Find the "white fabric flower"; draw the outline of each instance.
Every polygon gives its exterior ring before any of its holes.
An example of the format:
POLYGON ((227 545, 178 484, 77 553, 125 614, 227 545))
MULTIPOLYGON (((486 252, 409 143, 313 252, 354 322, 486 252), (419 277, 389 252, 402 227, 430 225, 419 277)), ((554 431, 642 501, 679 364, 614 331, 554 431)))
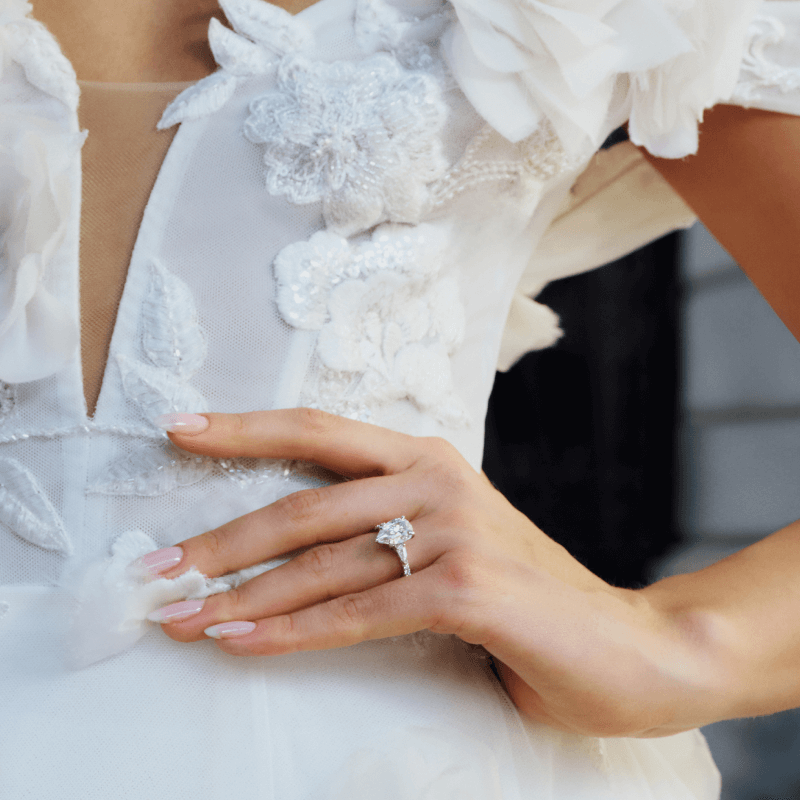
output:
POLYGON ((74 355, 78 342, 78 324, 76 311, 60 295, 54 279, 54 264, 73 213, 74 196, 68 172, 77 159, 84 136, 60 132, 45 120, 39 120, 40 125, 31 125, 32 119, 20 120, 9 114, 0 123, 0 217, 10 220, 10 226, 0 234, 0 379, 9 383, 20 383, 39 379, 55 373, 74 355))
POLYGON ((344 280, 364 278, 381 271, 414 274, 425 274, 439 270, 439 260, 446 243, 447 232, 430 225, 410 227, 386 224, 377 229, 369 240, 354 245, 342 237, 328 231, 319 231, 307 241, 290 244, 278 254, 273 265, 278 287, 278 307, 285 321, 294 327, 306 330, 320 330, 328 319, 328 306, 331 290, 344 280))
POLYGON ((456 426, 466 423, 469 415, 454 390, 449 357, 463 338, 465 320, 456 282, 448 277, 432 281, 428 278, 407 276, 388 272, 376 274, 364 281, 346 281, 332 291, 329 305, 330 321, 321 330, 317 352, 321 364, 333 371, 361 374, 361 391, 372 403, 381 404, 407 399, 444 424, 456 426), (439 335, 443 315, 447 317, 446 336, 439 335))
POLYGON ((361 62, 312 63, 301 57, 285 60, 280 66, 277 89, 253 101, 244 128, 245 137, 263 146, 267 189, 274 195, 285 195, 297 205, 322 201, 324 216, 329 229, 345 237, 386 221, 417 223, 429 202, 427 185, 442 175, 447 165, 441 152, 440 134, 447 114, 438 83, 428 75, 404 70, 393 56, 379 54, 361 62))
POLYGON ((83 137, 78 131, 76 110, 79 91, 74 72, 43 25, 27 17, 31 5, 19 0, 0 0, 0 71, 7 86, 7 97, 0 123, 0 217, 9 223, 0 233, 0 379, 8 383, 26 382, 49 376, 63 367, 75 354, 79 339, 77 309, 62 297, 65 289, 58 265, 64 260, 63 246, 76 209, 76 168, 83 137))
POLYGON ((703 110, 729 95, 735 84, 746 28, 760 0, 731 0, 723 6, 703 0, 451 0, 460 20, 446 34, 446 49, 451 68, 468 98, 490 124, 512 142, 528 137, 545 117, 550 119, 567 151, 574 155, 588 154, 600 145, 619 79, 631 78, 631 135, 656 154, 679 157, 695 150, 697 122, 703 110))

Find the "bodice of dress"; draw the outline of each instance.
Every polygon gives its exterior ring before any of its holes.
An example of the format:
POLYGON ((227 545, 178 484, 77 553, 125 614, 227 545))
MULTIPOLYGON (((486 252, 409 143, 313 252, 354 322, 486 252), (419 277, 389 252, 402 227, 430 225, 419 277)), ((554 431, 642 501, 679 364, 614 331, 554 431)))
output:
POLYGON ((0 584, 57 581, 66 557, 99 557, 126 530, 143 531, 157 545, 167 544, 327 477, 295 464, 188 457, 173 448, 151 420, 166 412, 238 411, 307 405, 414 434, 445 436, 477 467, 480 463, 484 412, 496 365, 528 349, 552 344, 560 333, 554 314, 528 298, 550 280, 617 256, 598 238, 638 245, 609 224, 602 206, 631 209, 629 227, 642 237, 662 231, 646 214, 673 205, 672 221, 692 218, 650 171, 631 182, 645 164, 627 149, 592 159, 599 142, 626 117, 633 135, 654 149, 680 154, 691 149, 696 123, 686 116, 732 91, 736 102, 781 106, 797 87, 792 45, 798 4, 778 1, 767 5, 780 13, 751 20, 758 5, 742 0, 723 37, 703 45, 715 68, 697 74, 698 41, 708 23, 706 12, 677 13, 643 0, 651 15, 633 32, 622 3, 614 13, 526 10, 509 1, 483 9, 463 1, 322 0, 294 17, 262 0, 224 0, 230 28, 213 19, 208 36, 220 70, 178 94, 152 129, 171 86, 117 95, 113 112, 107 88, 87 86, 81 114, 90 129, 87 143, 80 131, 75 76, 47 32, 25 14, 25 4, 5 1, 3 23, 3 180, 5 320, 0 327, 0 378, 5 379, 0 417, 0 521, 4 538, 0 584), (658 116, 642 86, 656 79, 675 93, 658 116), (85 206, 81 214, 81 144, 87 157, 85 206), (641 48, 656 22, 661 32, 657 50, 641 48), (85 406, 102 383, 93 415, 85 406), (781 50, 778 62, 764 56, 767 47, 781 50), (84 265, 79 294, 79 237, 84 265))
MULTIPOLYGON (((209 36, 219 71, 181 92, 165 109, 158 125, 175 135, 138 178, 141 221, 114 230, 97 207, 81 214, 81 148, 92 155, 78 120, 79 87, 69 64, 23 0, 0 0, 0 707, 15 720, 13 733, 0 727, 0 798, 209 797, 371 800, 375 797, 582 800, 711 799, 717 782, 701 739, 693 733, 662 741, 598 743, 532 726, 518 717, 478 655, 456 641, 424 636, 325 653, 247 662, 226 657, 209 642, 188 648, 169 642, 143 618, 167 600, 224 590, 241 577, 214 582, 192 573, 181 582, 138 583, 125 569, 131 560, 334 476, 299 463, 189 456, 174 449, 152 420, 163 412, 244 411, 306 405, 417 435, 445 436, 478 468, 485 408, 496 366, 559 337, 556 315, 529 298, 551 279, 594 266, 692 217, 630 145, 595 156, 606 134, 628 119, 632 138, 665 155, 691 152, 702 108, 722 100, 800 113, 800 2, 727 0, 723 14, 712 1, 622 0, 599 3, 444 0, 322 0, 294 17, 261 0, 222 0, 230 28, 212 20, 209 36), (93 339, 85 317, 96 282, 91 267, 106 258, 122 289, 119 301, 103 290, 106 335, 93 339), (89 415, 85 397, 105 361, 96 409, 89 415), (109 754, 108 774, 87 764, 100 748, 109 754), (89 225, 92 217, 112 239, 107 248, 89 225), (44 745, 52 773, 34 768, 44 745)), ((136 204, 123 168, 116 202, 136 204)), ((121 168, 137 143, 118 136, 121 168)))

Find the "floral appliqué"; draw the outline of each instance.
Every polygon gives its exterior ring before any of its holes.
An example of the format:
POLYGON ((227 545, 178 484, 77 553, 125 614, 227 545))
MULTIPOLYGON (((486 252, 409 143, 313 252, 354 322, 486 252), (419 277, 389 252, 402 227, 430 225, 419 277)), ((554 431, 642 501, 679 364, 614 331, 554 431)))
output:
POLYGON ((252 101, 243 134, 252 142, 264 145, 266 188, 274 195, 284 195, 297 205, 322 201, 324 217, 329 230, 347 237, 385 221, 417 223, 429 204, 428 185, 442 175, 447 165, 441 151, 440 135, 447 113, 438 81, 424 73, 405 70, 394 57, 382 52, 360 62, 313 63, 300 56, 284 60, 279 67, 277 89, 252 101))
POLYGON ((441 273, 449 236, 445 229, 428 224, 411 227, 388 224, 378 227, 369 240, 354 244, 328 231, 317 233, 307 242, 292 244, 279 253, 274 265, 278 286, 278 305, 283 318, 296 328, 319 331, 314 382, 304 393, 303 403, 352 418, 367 419, 375 407, 406 399, 443 424, 456 427, 468 424, 469 414, 454 390, 449 358, 463 338, 465 322, 456 279, 441 273))

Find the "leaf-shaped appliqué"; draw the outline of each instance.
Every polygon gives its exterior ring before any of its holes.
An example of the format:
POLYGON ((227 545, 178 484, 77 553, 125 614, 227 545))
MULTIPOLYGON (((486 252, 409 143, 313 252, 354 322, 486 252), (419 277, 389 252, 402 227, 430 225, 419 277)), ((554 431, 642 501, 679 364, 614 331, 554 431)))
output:
POLYGON ((44 549, 57 551, 69 556, 72 551, 72 545, 59 514, 48 499, 32 474, 18 462, 9 458, 0 458, 0 521, 6 525, 18 536, 27 541, 44 549))
POLYGON ((161 414, 187 412, 202 412, 207 410, 207 403, 201 394, 178 375, 165 368, 154 367, 118 354, 117 359, 122 376, 123 386, 127 394, 139 407, 145 417, 150 421, 161 414))
POLYGON ((157 125, 158 129, 163 130, 183 121, 198 119, 213 113, 220 109, 232 96, 238 83, 238 78, 224 71, 218 71, 181 92, 166 109, 157 125))
POLYGON ((170 444, 166 443, 158 447, 147 446, 120 460, 111 464, 103 473, 102 477, 91 485, 87 492, 91 494, 152 496, 163 495, 177 488, 195 484, 215 471, 215 462, 207 457, 190 455, 179 451, 170 444))
POLYGON ((142 347, 149 360, 155 365, 185 380, 191 377, 202 365, 206 356, 206 342, 198 321, 198 316, 192 294, 188 285, 154 261, 151 265, 151 280, 142 310, 142 347))
POLYGON ((233 75, 246 77, 265 73, 275 62, 275 55, 265 48, 234 32, 227 28, 213 17, 209 27, 209 43, 216 62, 226 71, 233 75))
POLYGON ((237 32, 270 49, 279 54, 284 54, 304 49, 309 45, 313 38, 311 31, 303 21, 276 5, 262 0, 220 0, 220 4, 227 18, 237 32))

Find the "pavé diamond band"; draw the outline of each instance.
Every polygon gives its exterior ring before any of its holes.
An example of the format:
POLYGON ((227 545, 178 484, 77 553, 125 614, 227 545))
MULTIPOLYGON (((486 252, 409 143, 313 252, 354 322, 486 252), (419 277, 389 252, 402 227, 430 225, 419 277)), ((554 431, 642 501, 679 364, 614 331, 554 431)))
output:
POLYGON ((376 542, 386 545, 394 549, 402 564, 404 577, 411 575, 405 544, 415 535, 412 527, 405 517, 400 517, 376 526, 379 532, 376 538, 376 542))

